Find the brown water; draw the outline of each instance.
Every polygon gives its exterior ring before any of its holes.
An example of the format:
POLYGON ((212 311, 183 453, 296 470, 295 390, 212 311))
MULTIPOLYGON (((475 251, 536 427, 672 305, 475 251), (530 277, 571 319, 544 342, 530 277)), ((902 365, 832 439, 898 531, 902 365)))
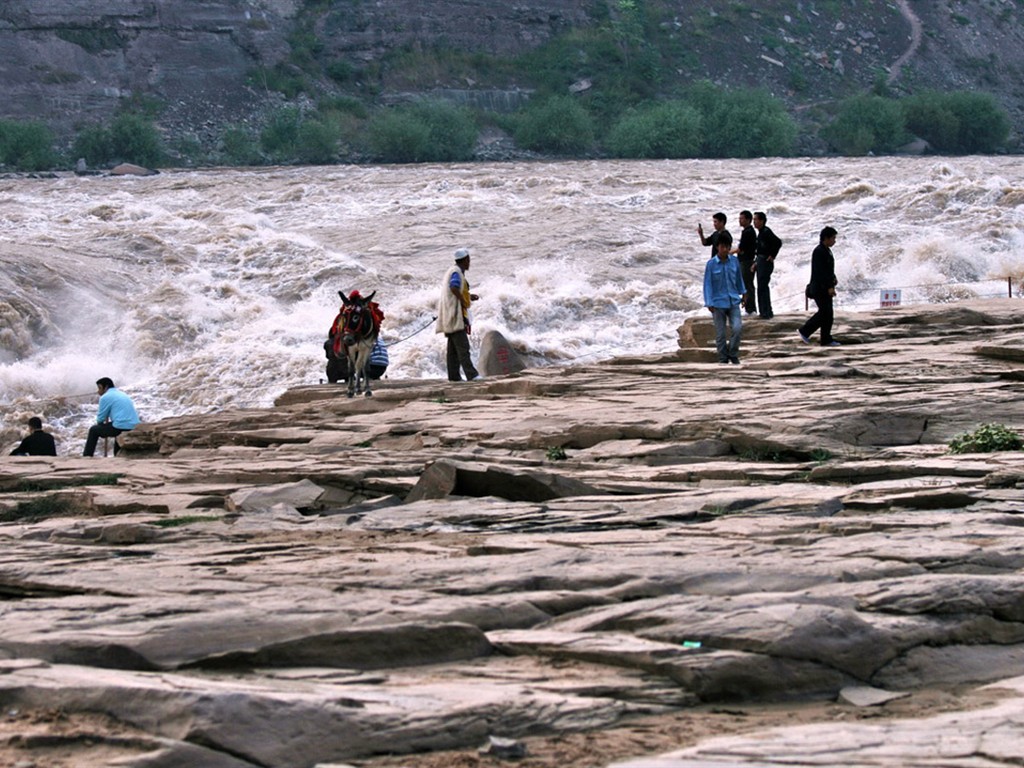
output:
MULTIPOLYGON (((286 388, 323 377, 322 342, 343 290, 375 291, 386 313, 384 340, 402 340, 430 322, 442 277, 457 247, 470 247, 474 260, 468 276, 482 300, 474 308, 475 338, 491 328, 500 330, 537 366, 637 352, 655 353, 675 348, 675 329, 701 302, 701 275, 710 250, 697 244, 696 224, 711 230, 711 213, 723 210, 736 237, 740 209, 764 210, 784 245, 773 280, 775 312, 801 310, 810 254, 824 225, 837 227, 838 313, 877 307, 881 288, 901 288, 904 303, 1006 294, 1006 275, 1024 276, 1024 158, 968 157, 695 161, 626 161, 306 168, 172 172, 149 178, 99 177, 0 180, 0 435, 13 440, 26 416, 39 412, 74 453, 95 410, 94 389, 94 379, 107 375, 136 398, 145 419, 239 405, 267 405, 286 388)), ((441 376, 444 343, 431 327, 391 347, 391 377, 441 376)))

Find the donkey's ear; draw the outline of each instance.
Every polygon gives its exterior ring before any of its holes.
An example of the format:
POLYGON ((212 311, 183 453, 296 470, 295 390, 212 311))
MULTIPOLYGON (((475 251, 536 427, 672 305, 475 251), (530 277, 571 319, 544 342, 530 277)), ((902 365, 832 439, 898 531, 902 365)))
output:
POLYGON ((340 290, 339 289, 338 293, 343 303, 343 304, 347 306, 350 302, 346 295, 345 295, 344 291, 340 290))
POLYGON ((375 295, 376 291, 373 291, 369 296, 365 297, 364 302, 367 303, 371 301, 375 295))

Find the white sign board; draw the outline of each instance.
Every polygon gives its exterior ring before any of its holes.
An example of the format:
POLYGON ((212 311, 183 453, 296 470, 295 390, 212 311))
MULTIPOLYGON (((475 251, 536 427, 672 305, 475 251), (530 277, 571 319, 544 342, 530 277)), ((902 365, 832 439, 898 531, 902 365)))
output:
POLYGON ((900 306, 901 302, 901 289, 882 289, 880 292, 880 307, 882 308, 900 306))

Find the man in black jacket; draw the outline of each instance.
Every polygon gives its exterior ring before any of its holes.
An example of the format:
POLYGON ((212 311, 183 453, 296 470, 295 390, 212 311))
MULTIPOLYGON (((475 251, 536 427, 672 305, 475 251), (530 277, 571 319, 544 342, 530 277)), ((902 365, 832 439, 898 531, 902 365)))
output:
POLYGON ((754 265, 756 250, 757 234, 752 224, 752 213, 748 210, 744 210, 739 215, 739 222, 742 230, 738 246, 736 250, 742 273, 746 290, 744 305, 745 312, 749 315, 757 312, 757 304, 755 296, 754 265))
POLYGON ((705 237, 702 225, 698 223, 698 234, 701 244, 705 246, 710 246, 712 259, 717 255, 717 244, 719 236, 723 233, 729 234, 725 227, 727 222, 727 215, 720 211, 713 214, 713 226, 714 230, 710 236, 705 237))
POLYGON ((836 240, 837 232, 833 227, 827 226, 820 231, 819 244, 812 253, 810 281, 806 290, 807 296, 815 301, 818 310, 801 327, 798 332, 803 343, 810 343, 810 336, 820 328, 820 345, 826 347, 840 346, 840 342, 833 340, 831 333, 834 319, 833 300, 836 293, 837 278, 835 274, 834 257, 831 249, 836 240))
POLYGON ((766 216, 764 212, 758 211, 753 214, 753 225, 757 233, 754 268, 757 282, 757 295, 756 299, 759 310, 760 317, 764 319, 771 319, 774 315, 772 307, 770 291, 770 280, 774 267, 774 261, 783 243, 766 224, 766 216))
POLYGON ((30 433, 9 455, 16 456, 35 455, 56 456, 55 440, 50 434, 43 431, 40 417, 32 416, 28 421, 30 433))

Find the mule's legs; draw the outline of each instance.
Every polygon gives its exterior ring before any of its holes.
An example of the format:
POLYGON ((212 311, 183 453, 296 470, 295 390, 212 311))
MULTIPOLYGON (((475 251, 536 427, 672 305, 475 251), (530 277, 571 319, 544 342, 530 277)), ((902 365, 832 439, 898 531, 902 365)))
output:
POLYGON ((371 380, 368 374, 368 368, 370 352, 372 345, 364 341, 360 345, 357 361, 359 384, 357 391, 361 393, 365 387, 365 396, 370 397, 372 396, 371 380))
POLYGON ((356 351, 354 348, 350 348, 347 357, 348 371, 349 373, 347 385, 347 396, 350 398, 354 397, 357 383, 357 372, 355 359, 356 351))

